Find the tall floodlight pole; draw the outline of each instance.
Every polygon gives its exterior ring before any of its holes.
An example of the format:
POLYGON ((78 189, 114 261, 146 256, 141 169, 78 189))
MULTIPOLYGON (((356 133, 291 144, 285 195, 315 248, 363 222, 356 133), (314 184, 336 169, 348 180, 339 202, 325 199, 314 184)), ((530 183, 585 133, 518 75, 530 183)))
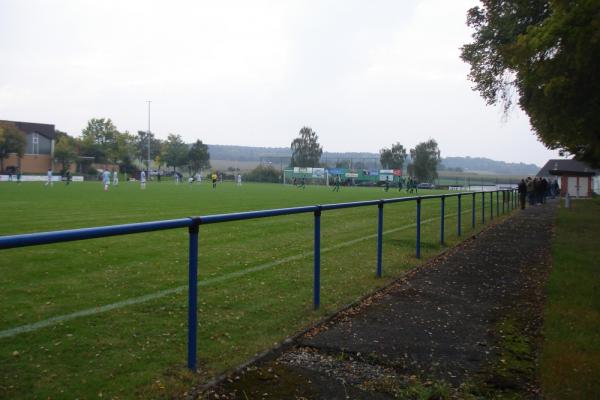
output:
POLYGON ((147 141, 147 161, 148 159, 147 168, 147 179, 149 182, 150 178, 150 162, 151 158, 150 147, 151 143, 150 136, 150 117, 151 105, 151 101, 147 101, 148 105, 148 120, 147 141))

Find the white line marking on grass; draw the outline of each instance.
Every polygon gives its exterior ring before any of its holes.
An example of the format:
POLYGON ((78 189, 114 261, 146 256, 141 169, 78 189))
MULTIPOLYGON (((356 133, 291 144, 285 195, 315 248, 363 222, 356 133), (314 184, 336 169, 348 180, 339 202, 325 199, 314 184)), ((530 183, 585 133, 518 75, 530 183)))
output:
MULTIPOLYGON (((50 318, 30 324, 28 324, 5 330, 0 331, 0 339, 6 338, 33 331, 81 317, 94 315, 142 303, 156 299, 183 292, 188 289, 188 284, 174 288, 168 289, 110 304, 50 318)), ((255 272, 267 269, 290 262, 299 260, 313 255, 313 251, 287 257, 271 262, 244 269, 221 276, 207 279, 199 281, 198 286, 207 286, 239 277, 255 272)), ((320 249, 322 253, 330 251, 355 244, 359 242, 377 237, 377 234, 372 234, 320 249)), ((415 223, 384 231, 383 234, 389 234, 415 227, 415 223)), ((436 217, 421 221, 422 224, 430 223, 440 218, 436 217)), ((447 214, 446 217, 456 216, 456 214, 447 214)), ((467 209, 463 214, 471 211, 467 209)))

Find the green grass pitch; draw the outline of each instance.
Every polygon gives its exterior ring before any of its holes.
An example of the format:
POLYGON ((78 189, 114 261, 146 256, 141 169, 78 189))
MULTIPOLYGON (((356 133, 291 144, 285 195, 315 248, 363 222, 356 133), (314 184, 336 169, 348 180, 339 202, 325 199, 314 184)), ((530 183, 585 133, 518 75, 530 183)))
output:
MULTIPOLYGON (((0 398, 161 398, 182 393, 192 385, 235 366, 357 298, 384 285, 421 261, 415 259, 415 202, 386 205, 384 209, 383 278, 375 278, 377 206, 324 212, 321 221, 321 310, 312 310, 313 215, 304 214, 201 226, 199 246, 199 316, 198 348, 199 374, 186 373, 187 291, 187 229, 182 229, 0 251, 0 398), (27 332, 15 333, 15 328, 30 326, 27 332)), ((149 183, 146 190, 140 190, 139 183, 123 183, 104 192, 99 181, 45 187, 42 183, 0 184, 0 235, 89 227, 176 218, 189 216, 406 196, 406 192, 376 188, 342 188, 338 194, 325 187, 311 186, 301 189, 291 186, 245 183, 241 188, 226 182, 213 191, 210 184, 149 183)), ((425 260, 445 248, 439 245, 439 199, 422 201, 422 255, 425 260)), ((456 244, 456 197, 446 200, 446 245, 456 244)), ((471 235, 471 196, 463 198, 463 235, 471 235)), ((477 196, 477 229, 481 228, 480 200, 477 196)))

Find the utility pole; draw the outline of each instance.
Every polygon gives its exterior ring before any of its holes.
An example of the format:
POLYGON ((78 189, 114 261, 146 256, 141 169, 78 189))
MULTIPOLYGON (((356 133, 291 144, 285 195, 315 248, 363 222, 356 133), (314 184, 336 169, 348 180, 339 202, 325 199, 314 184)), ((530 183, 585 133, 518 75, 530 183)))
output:
POLYGON ((147 179, 149 182, 150 178, 150 164, 151 156, 150 149, 151 145, 150 134, 150 117, 151 105, 151 101, 147 101, 148 105, 148 120, 147 141, 147 158, 148 162, 147 167, 147 179))

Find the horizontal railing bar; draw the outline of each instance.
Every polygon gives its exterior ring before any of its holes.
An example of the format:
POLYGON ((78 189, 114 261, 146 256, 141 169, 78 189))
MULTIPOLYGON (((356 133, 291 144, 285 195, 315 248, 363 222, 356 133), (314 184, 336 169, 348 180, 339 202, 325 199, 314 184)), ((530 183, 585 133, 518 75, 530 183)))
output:
POLYGON ((349 208, 364 206, 373 205, 377 205, 382 201, 380 200, 369 200, 367 201, 361 201, 341 203, 337 203, 327 204, 321 205, 321 209, 324 210, 331 210, 349 208))
POLYGON ((197 217, 202 225, 207 224, 252 219, 263 218, 282 215, 286 215, 310 212, 315 212, 318 208, 318 206, 304 206, 298 207, 276 209, 244 212, 210 215, 197 217))
POLYGON ((90 239, 138 233, 172 229, 176 228, 187 227, 193 224, 193 219, 189 218, 177 219, 108 226, 66 230, 4 236, 0 236, 0 249, 4 249, 46 244, 90 239))
POLYGON ((332 210, 390 203, 395 203, 437 198, 488 192, 483 191, 479 192, 470 192, 393 198, 387 199, 328 204, 317 206, 306 206, 255 211, 222 214, 158 221, 77 229, 4 236, 0 236, 0 249, 5 249, 64 242, 106 237, 186 227, 196 224, 208 224, 253 219, 312 212, 319 210, 332 210))

